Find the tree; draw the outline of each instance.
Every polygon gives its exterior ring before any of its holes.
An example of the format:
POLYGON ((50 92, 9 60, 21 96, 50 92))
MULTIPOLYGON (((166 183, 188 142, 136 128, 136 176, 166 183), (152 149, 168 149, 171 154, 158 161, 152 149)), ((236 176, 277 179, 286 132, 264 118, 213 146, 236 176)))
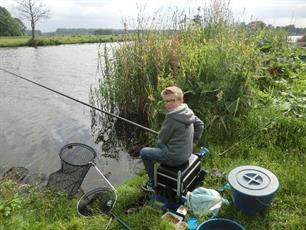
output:
POLYGON ((20 34, 20 35, 24 35, 26 30, 26 27, 23 23, 19 18, 14 18, 15 22, 15 25, 20 34))
POLYGON ((18 19, 17 18, 13 18, 9 12, 3 7, 0 7, 0 36, 19 36, 24 35, 25 31, 25 27, 23 23, 18 19))
POLYGON ((201 26, 203 21, 203 19, 201 15, 197 14, 196 16, 195 14, 192 20, 194 23, 195 24, 201 26))
POLYGON ((256 29, 262 29, 266 27, 266 24, 264 22, 257 20, 259 21, 253 21, 249 23, 248 22, 248 26, 256 29))
POLYGON ((35 28, 38 21, 49 18, 50 10, 45 7, 40 0, 16 0, 18 6, 17 8, 20 13, 21 18, 30 22, 31 25, 32 37, 31 39, 34 40, 35 38, 35 28))

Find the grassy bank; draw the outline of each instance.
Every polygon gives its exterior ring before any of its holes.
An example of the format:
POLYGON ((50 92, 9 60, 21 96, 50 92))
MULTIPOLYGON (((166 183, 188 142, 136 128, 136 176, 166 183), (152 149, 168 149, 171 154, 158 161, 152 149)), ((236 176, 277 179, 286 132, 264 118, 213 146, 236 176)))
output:
POLYGON ((0 37, 0 47, 8 47, 29 46, 45 46, 52 45, 71 44, 94 43, 114 42, 123 40, 123 36, 117 35, 119 36, 113 35, 82 35, 78 36, 41 36, 37 37, 34 41, 31 41, 31 37, 29 36, 13 37, 0 37))
MULTIPOLYGON (((185 101, 205 123, 205 133, 199 144, 210 147, 212 153, 204 162, 203 166, 210 172, 203 186, 209 188, 220 188, 226 181, 226 176, 231 169, 244 165, 254 165, 263 167, 275 173, 280 182, 280 188, 271 207, 264 213, 252 218, 246 217, 236 211, 232 205, 222 208, 220 216, 238 221, 248 229, 304 229, 305 225, 304 221, 306 200, 305 198, 306 184, 299 180, 305 171, 306 127, 306 102, 305 98, 306 76, 305 51, 289 41, 287 32, 279 29, 240 25, 235 22, 223 1, 214 1, 210 12, 205 11, 198 14, 206 16, 199 21, 182 19, 172 27, 181 29, 176 31, 157 33, 150 31, 141 34, 131 43, 121 43, 119 48, 104 53, 101 65, 101 84, 97 92, 107 99, 107 104, 98 100, 97 104, 103 104, 105 109, 111 111, 118 107, 121 115, 132 119, 157 131, 164 117, 163 105, 160 96, 161 90, 170 85, 178 85, 185 93, 185 101), (221 156, 217 154, 232 147, 236 147, 221 156)), ((138 135, 133 127, 127 132, 132 140, 138 135)), ((147 136, 141 136, 142 143, 155 142, 147 136)), ((230 200, 230 191, 224 194, 230 200)))
MULTIPOLYGON (((264 212, 254 217, 248 217, 236 211, 231 201, 231 191, 227 190, 222 196, 230 201, 230 205, 223 205, 218 216, 239 222, 248 230, 303 230, 306 224, 305 217, 306 193, 305 184, 303 180, 306 164, 305 153, 278 148, 273 145, 264 147, 259 147, 262 143, 249 142, 238 145, 234 150, 223 155, 217 155, 225 148, 221 146, 210 146, 210 152, 203 162, 203 167, 208 171, 208 175, 204 182, 202 187, 217 189, 221 188, 226 181, 227 174, 234 168, 243 165, 259 165, 272 171, 279 178, 280 188, 274 196, 272 205, 264 212)), ((92 218, 82 218, 77 215, 76 208, 77 199, 67 199, 65 195, 42 189, 37 189, 27 185, 17 185, 11 181, 0 181, 0 229, 51 229, 89 229, 94 230, 103 229, 107 226, 108 217, 104 215, 92 218)), ((134 206, 145 194, 140 190, 140 186, 145 180, 145 176, 140 175, 130 180, 123 185, 118 187, 118 200, 114 212, 134 230, 161 230, 174 229, 166 222, 161 222, 162 211, 152 207, 149 202, 140 206, 131 213, 125 214, 128 207, 134 206)), ((189 212, 186 218, 197 217, 200 223, 209 218, 205 216, 197 216, 189 212)), ((108 229, 123 229, 120 225, 114 220, 108 229)))
MULTIPOLYGON (((192 20, 175 26, 176 30, 162 31, 158 34, 152 30, 140 34, 130 42, 122 42, 113 50, 101 50, 101 86, 95 91, 108 100, 94 101, 108 111, 117 111, 148 127, 158 130, 164 115, 160 92, 164 87, 174 84, 180 86, 186 94, 186 102, 205 123, 205 132, 199 144, 208 147, 210 152, 203 161, 202 166, 209 173, 201 186, 218 190, 226 183, 228 173, 234 168, 244 165, 254 165, 263 167, 273 172, 281 183, 279 189, 274 196, 273 202, 266 211, 253 217, 248 217, 236 211, 231 199, 231 190, 226 190, 223 195, 231 203, 221 208, 219 216, 239 222, 248 230, 305 230, 306 185, 304 179, 306 164, 305 154, 306 144, 306 76, 305 51, 289 42, 286 31, 238 25, 230 19, 227 9, 220 5, 212 7, 211 16, 206 12, 204 19, 199 21, 192 20)), ((25 185, 21 186, 8 181, 1 181, 0 186, 0 229, 104 229, 108 219, 105 215, 94 218, 79 218, 75 209, 77 199, 68 200, 63 194, 33 188, 25 185)), ((129 214, 125 214, 127 208, 136 203, 144 194, 139 187, 146 179, 144 175, 139 175, 118 187, 118 201, 114 212, 135 230, 152 229, 174 229, 166 222, 161 222, 161 210, 151 207, 149 201, 129 214)), ((109 229, 123 229, 114 220, 109 229)), ((144 135, 142 144, 152 141, 144 135)), ((197 216, 200 223, 209 217, 197 216)), ((135 127, 128 130, 134 136, 135 127)), ((196 216, 189 211, 187 218, 196 216)))

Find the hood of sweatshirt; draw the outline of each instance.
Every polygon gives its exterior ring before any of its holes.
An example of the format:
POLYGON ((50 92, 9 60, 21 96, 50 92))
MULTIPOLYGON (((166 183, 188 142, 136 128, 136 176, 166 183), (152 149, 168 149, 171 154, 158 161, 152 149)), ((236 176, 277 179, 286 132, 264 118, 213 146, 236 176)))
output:
POLYGON ((167 113, 166 114, 166 118, 170 118, 178 121, 184 124, 188 125, 195 122, 195 116, 192 110, 190 109, 189 108, 187 104, 182 104, 174 110, 167 113))

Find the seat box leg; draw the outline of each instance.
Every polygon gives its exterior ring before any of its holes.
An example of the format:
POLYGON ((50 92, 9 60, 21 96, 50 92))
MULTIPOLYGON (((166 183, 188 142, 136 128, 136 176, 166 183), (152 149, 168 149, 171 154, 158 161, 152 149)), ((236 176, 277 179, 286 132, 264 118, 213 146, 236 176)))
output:
POLYGON ((157 188, 157 182, 158 184, 157 179, 157 170, 159 166, 159 164, 155 163, 154 166, 154 188, 157 188))
POLYGON ((177 196, 179 199, 181 192, 181 174, 182 174, 181 170, 178 171, 177 184, 177 196))

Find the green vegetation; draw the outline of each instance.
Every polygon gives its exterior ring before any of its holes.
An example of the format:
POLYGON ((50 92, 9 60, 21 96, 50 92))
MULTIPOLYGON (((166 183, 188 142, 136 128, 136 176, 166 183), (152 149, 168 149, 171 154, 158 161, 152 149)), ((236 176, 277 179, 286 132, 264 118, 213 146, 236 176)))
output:
POLYGON ((28 46, 43 46, 54 45, 71 44, 94 43, 115 42, 123 40, 124 39, 120 36, 112 35, 82 35, 78 36, 41 36, 35 39, 36 40, 31 40, 31 36, 11 37, 0 37, 0 47, 7 47, 28 46))
MULTIPOLYGON (((109 216, 104 215, 88 218, 82 218, 78 216, 76 209, 77 199, 67 199, 65 194, 53 192, 45 189, 38 189, 28 185, 18 185, 11 181, 2 180, 0 183, 0 229, 6 230, 17 229, 48 229, 52 230, 63 229, 82 229, 99 230, 105 228, 109 220, 109 216)), ((162 212, 145 205, 140 211, 129 215, 123 214, 128 205, 132 205, 137 203, 142 193, 139 188, 144 179, 140 177, 137 177, 118 188, 119 197, 117 203, 113 212, 127 223, 133 229, 172 229, 169 223, 163 221, 160 224, 162 212)), ((122 229, 122 227, 113 219, 110 229, 122 229)))
POLYGON ((30 23, 31 29, 31 40, 33 41, 36 37, 36 29, 35 29, 38 22, 39 22, 43 19, 47 19, 48 18, 50 14, 50 10, 39 0, 19 0, 21 1, 16 1, 17 5, 16 9, 19 11, 19 16, 24 20, 25 20, 30 23))
POLYGON ((19 36, 24 35, 25 31, 25 27, 23 23, 17 18, 13 18, 9 12, 4 8, 0 6, 0 36, 19 36))
MULTIPOLYGON (((117 105, 122 116, 133 119, 137 122, 157 130, 164 116, 164 112, 159 93, 165 87, 172 84, 180 86, 185 91, 185 100, 194 111, 206 122, 206 135, 201 144, 214 143, 231 143, 238 140, 252 130, 256 131, 253 127, 245 126, 252 117, 252 113, 269 109, 275 110, 276 117, 264 117, 266 122, 276 121, 278 117, 288 117, 303 116, 305 112, 304 92, 300 86, 304 84, 305 66, 302 58, 305 52, 289 42, 285 31, 272 28, 236 25, 231 19, 226 10, 221 8, 221 16, 219 11, 213 12, 210 16, 199 21, 192 20, 175 26, 182 29, 175 31, 165 31, 157 33, 153 30, 146 33, 140 33, 133 42, 121 43, 118 49, 101 51, 102 81, 98 92, 102 94, 108 103, 108 110, 117 105)), ((256 124, 259 128, 267 124, 259 120, 256 124)))
POLYGON ((13 47, 22 46, 26 46, 27 42, 30 40, 30 36, 17 36, 11 37, 1 36, 0 39, 0 47, 13 47))
POLYGON ((297 28, 293 25, 286 25, 288 26, 278 27, 277 28, 285 29, 284 30, 288 31, 289 35, 302 35, 306 33, 306 28, 297 28))
MULTIPOLYGON (((104 97, 107 101, 95 101, 105 106, 104 110, 113 111, 118 107, 121 115, 157 130, 164 115, 159 92, 166 86, 173 84, 180 86, 186 93, 186 100, 189 105, 206 124, 205 133, 199 145, 208 146, 210 152, 203 161, 203 166, 209 173, 203 184, 207 188, 220 189, 226 182, 228 173, 236 167, 244 165, 257 165, 272 171, 280 181, 279 191, 275 194, 272 205, 265 212, 253 217, 248 217, 236 211, 232 204, 221 207, 220 216, 234 220, 242 224, 247 230, 300 230, 305 229, 306 184, 304 183, 306 138, 306 76, 305 51, 288 41, 286 31, 268 27, 238 24, 233 21, 227 8, 223 5, 213 4, 210 11, 200 14, 192 20, 180 20, 168 30, 161 30, 157 34, 156 29, 140 33, 132 39, 127 35, 114 50, 101 49, 101 85, 95 92, 104 97)), ((93 218, 78 218, 75 208, 77 199, 67 200, 64 195, 34 188, 26 185, 19 186, 9 181, 2 181, 0 185, 0 229, 46 229, 103 229, 109 219, 105 216, 93 218)), ((167 222, 160 222, 161 211, 150 206, 149 202, 129 215, 124 214, 128 206, 137 202, 143 194, 139 187, 146 179, 144 175, 139 175, 118 188, 118 201, 114 212, 134 229, 173 229, 167 222)), ((122 227, 113 221, 109 229, 121 229, 122 227)), ((227 190, 222 196, 231 201, 231 191, 227 190)), ((208 218, 204 216, 197 216, 200 223, 208 218)), ((151 137, 141 135, 142 141, 148 141, 151 137)))
MULTIPOLYGON (((204 182, 203 186, 207 188, 220 189, 226 181, 226 175, 234 168, 241 165, 259 165, 272 171, 276 174, 280 182, 280 189, 274 196, 273 203, 265 212, 253 217, 247 217, 236 211, 232 204, 222 206, 219 216, 237 221, 249 230, 303 230, 306 223, 305 218, 306 191, 303 181, 305 164, 305 154, 289 150, 285 151, 272 145, 268 147, 260 147, 270 133, 265 133, 260 142, 248 141, 240 145, 234 150, 222 156, 217 155, 225 147, 215 145, 210 147, 210 154, 205 158, 203 167, 208 171, 208 175, 204 182), (212 175, 214 171, 219 171, 221 175, 217 176, 212 175)), ((11 181, 0 181, 0 229, 6 230, 17 229, 48 229, 52 230, 63 229, 82 229, 100 230, 106 227, 109 217, 104 215, 88 218, 82 218, 77 215, 76 209, 77 199, 67 199, 66 195, 43 189, 34 188, 28 185, 18 185, 11 181)), ((145 176, 141 175, 130 180, 117 188, 118 192, 118 199, 114 212, 133 229, 138 230, 150 229, 163 230, 169 230, 173 229, 168 222, 161 221, 162 211, 151 206, 149 201, 129 214, 124 213, 131 205, 135 207, 141 197, 145 195, 140 189, 140 185, 145 181, 145 176)), ((109 229, 122 229, 122 226, 113 220, 109 229)), ((224 198, 231 200, 230 189, 223 194, 224 198)), ((200 223, 209 218, 205 216, 196 216, 200 223)), ((187 218, 195 215, 189 212, 187 218)), ((305 131, 305 124, 301 129, 305 131)))
MULTIPOLYGON (((145 33, 139 33, 133 43, 123 43, 115 50, 104 50, 101 66, 102 79, 98 92, 106 98, 105 109, 112 109, 117 105, 121 115, 151 128, 158 130, 165 114, 159 93, 164 87, 174 84, 179 86, 185 91, 186 101, 207 126, 200 144, 209 147, 211 153, 203 165, 210 173, 203 187, 218 189, 225 183, 227 173, 234 168, 243 165, 257 165, 271 170, 280 179, 280 187, 273 204, 267 212, 250 219, 235 211, 232 205, 222 209, 220 216, 236 220, 249 229, 304 229, 306 184, 299 180, 305 171, 306 127, 306 78, 305 51, 288 41, 288 35, 285 30, 262 26, 256 24, 244 25, 238 24, 233 21, 227 8, 216 0, 210 11, 198 14, 206 17, 197 16, 192 20, 178 20, 179 24, 173 26, 177 31, 170 30, 157 33, 152 30, 145 33), (214 170, 224 172, 224 176, 217 179, 211 175, 214 170)), ((144 131, 140 131, 143 144, 148 142, 151 137, 143 136, 144 131)), ((136 133, 128 132, 134 139, 136 133)), ((231 200, 229 192, 225 196, 231 200)))

